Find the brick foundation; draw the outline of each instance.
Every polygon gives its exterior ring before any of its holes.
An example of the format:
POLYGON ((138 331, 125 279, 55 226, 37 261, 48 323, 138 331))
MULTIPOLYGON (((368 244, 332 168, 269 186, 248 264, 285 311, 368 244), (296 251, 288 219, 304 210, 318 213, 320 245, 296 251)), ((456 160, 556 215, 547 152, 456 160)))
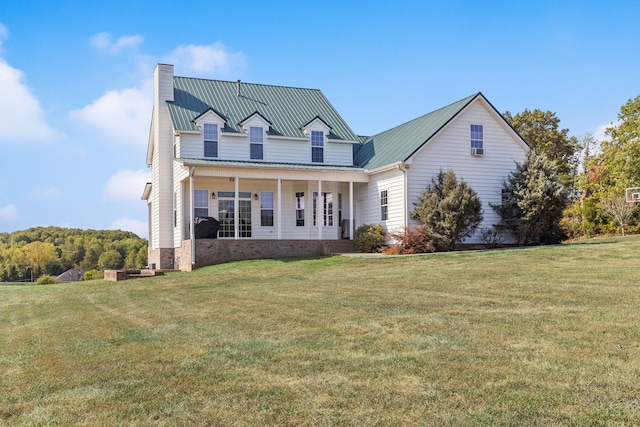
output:
POLYGON ((280 258, 303 256, 315 256, 333 253, 353 251, 353 242, 348 240, 231 240, 215 239, 201 239, 196 241, 196 255, 195 266, 191 262, 191 241, 187 240, 183 241, 181 248, 176 248, 176 264, 175 268, 184 271, 190 271, 194 268, 234 261, 246 260, 280 258))

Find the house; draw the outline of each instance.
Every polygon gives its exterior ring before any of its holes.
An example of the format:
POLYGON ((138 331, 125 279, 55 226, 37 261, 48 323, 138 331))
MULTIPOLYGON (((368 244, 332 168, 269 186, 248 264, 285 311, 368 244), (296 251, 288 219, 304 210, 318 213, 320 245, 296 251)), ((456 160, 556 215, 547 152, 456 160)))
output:
MULTIPOLYGON (((500 203, 502 183, 518 162, 523 162, 529 147, 480 92, 372 137, 359 137, 348 125, 319 90, 173 76, 173 65, 158 64, 154 72, 154 102, 146 163, 151 167, 152 181, 145 186, 142 198, 147 201, 149 214, 149 264, 158 268, 174 268, 184 270, 228 260, 318 254, 344 239, 352 240, 354 229, 365 223, 381 223, 388 231, 419 225, 409 217, 418 197, 438 170, 452 169, 478 192, 484 207, 484 221, 481 227, 489 227, 500 220, 488 203, 500 203), (216 239, 195 239, 195 217, 213 217, 220 223, 216 239)), ((471 243, 481 242, 478 233, 465 241, 471 243)))

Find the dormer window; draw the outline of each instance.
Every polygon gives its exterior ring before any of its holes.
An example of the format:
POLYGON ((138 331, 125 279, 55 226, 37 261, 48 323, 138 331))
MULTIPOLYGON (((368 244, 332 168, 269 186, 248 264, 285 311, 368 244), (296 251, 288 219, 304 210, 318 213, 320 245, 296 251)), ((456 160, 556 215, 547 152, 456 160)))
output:
POLYGON ((209 157, 218 158, 218 124, 204 123, 203 126, 204 150, 204 157, 209 157))
POLYGON ((324 163, 324 132, 320 131, 311 131, 311 159, 313 163, 324 163))
POLYGON ((264 156, 263 135, 264 135, 262 127, 255 127, 251 126, 249 130, 250 144, 250 159, 255 160, 263 160, 264 156))

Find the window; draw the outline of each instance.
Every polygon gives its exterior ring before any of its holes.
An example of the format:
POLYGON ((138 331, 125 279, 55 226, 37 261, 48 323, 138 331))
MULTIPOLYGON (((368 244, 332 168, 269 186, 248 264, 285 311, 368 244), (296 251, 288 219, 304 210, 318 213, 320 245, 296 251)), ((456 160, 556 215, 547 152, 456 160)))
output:
MULTIPOLYGON (((219 234, 219 238, 227 237, 231 238, 235 237, 235 192, 218 192, 218 219, 220 223, 219 234)), ((239 233, 239 237, 251 237, 251 193, 247 192, 240 192, 238 195, 238 214, 239 224, 238 229, 239 233)))
POLYGON ((208 217, 208 190, 194 190, 194 217, 208 217))
POLYGON ((324 133, 321 131, 312 131, 311 134, 312 159, 312 162, 317 163, 324 163, 324 133))
POLYGON ((388 190, 384 190, 380 192, 381 217, 381 221, 386 221, 388 218, 388 190))
POLYGON ((263 127, 250 127, 250 159, 255 160, 263 160, 263 127))
POLYGON ((174 192, 173 197, 173 217, 174 227, 177 227, 177 194, 178 193, 174 192))
MULTIPOLYGON (((321 200, 322 205, 323 219, 323 226, 333 226, 333 200, 331 192, 323 192, 321 200)), ((313 226, 317 225, 316 217, 317 209, 317 199, 318 193, 314 191, 313 196, 313 226)))
POLYGON ((470 134, 471 138, 470 142, 471 150, 472 155, 483 155, 483 125, 475 125, 471 124, 470 127, 470 134))
POLYGON ((261 226, 274 226, 274 192, 261 192, 260 195, 261 219, 261 226))
POLYGON ((296 226, 305 226, 305 199, 304 192, 296 192, 296 226))
POLYGON ((218 124, 203 123, 204 147, 204 157, 218 157, 218 124))

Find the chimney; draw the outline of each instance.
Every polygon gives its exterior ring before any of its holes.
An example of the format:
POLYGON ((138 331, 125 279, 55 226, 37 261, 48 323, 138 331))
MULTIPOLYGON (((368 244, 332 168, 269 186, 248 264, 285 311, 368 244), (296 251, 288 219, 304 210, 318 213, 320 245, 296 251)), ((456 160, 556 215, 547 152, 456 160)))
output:
POLYGON ((237 97, 241 97, 242 96, 241 91, 241 81, 239 78, 237 81, 237 97))

